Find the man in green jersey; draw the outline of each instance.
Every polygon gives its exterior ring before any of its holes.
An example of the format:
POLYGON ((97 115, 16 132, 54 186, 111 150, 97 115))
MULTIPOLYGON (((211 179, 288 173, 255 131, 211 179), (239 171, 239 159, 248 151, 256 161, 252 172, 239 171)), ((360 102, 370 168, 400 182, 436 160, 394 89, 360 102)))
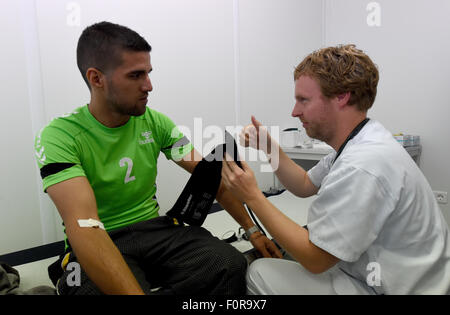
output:
MULTIPOLYGON (((82 266, 81 285, 69 286, 67 269, 58 282, 57 287, 59 294, 146 294, 155 292, 165 294, 245 294, 245 282, 246 260, 235 248, 216 238, 201 227, 179 225, 167 216, 159 217, 156 190, 157 160, 160 152, 190 173, 202 158, 168 117, 146 106, 148 94, 153 89, 148 75, 152 70, 149 44, 137 33, 123 26, 102 21, 86 28, 79 39, 77 50, 78 67, 91 92, 90 103, 77 109, 72 113, 53 120, 36 136, 36 153, 44 188, 55 204, 64 222, 68 242, 66 248, 71 254, 62 264, 75 260, 82 266)), ((216 198, 244 229, 254 231, 254 224, 240 202, 221 184, 216 198)), ((249 236, 252 243, 265 257, 281 257, 279 250, 268 238, 257 231, 249 236)))

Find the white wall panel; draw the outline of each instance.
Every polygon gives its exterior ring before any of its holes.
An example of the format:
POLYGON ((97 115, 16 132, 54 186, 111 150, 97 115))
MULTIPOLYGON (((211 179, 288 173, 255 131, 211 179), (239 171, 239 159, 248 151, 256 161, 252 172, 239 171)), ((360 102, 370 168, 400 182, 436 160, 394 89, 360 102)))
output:
POLYGON ((43 240, 39 207, 37 183, 37 174, 34 159, 31 118, 29 103, 29 92, 27 66, 27 60, 25 52, 25 38, 22 15, 24 9, 18 1, 8 1, 8 5, 3 4, 0 13, 0 41, 2 45, 0 63, 0 85, 2 121, 0 125, 0 161, 1 169, 0 192, 0 255, 35 246, 41 245, 43 240))
MULTIPOLYGON (((295 68, 303 59, 306 55, 322 46, 323 22, 323 1, 311 0, 240 0, 239 5, 239 42, 240 58, 239 62, 240 98, 239 124, 244 126, 251 123, 251 115, 267 126, 278 126, 280 131, 289 127, 302 127, 298 119, 290 116, 294 105, 294 82, 293 73, 295 68)), ((260 163, 252 163, 261 189, 267 189, 272 185, 272 173, 260 173, 260 163)), ((246 154, 253 157, 252 153, 246 154)))
MULTIPOLYGON (((375 12, 375 7, 367 7, 372 1, 350 0, 327 0, 326 33, 327 45, 354 43, 368 54, 379 67, 380 77, 377 99, 369 116, 380 121, 393 133, 401 132, 420 135, 423 148, 420 165, 433 190, 450 192, 450 168, 448 164, 450 157, 450 142, 446 139, 450 132, 450 105, 448 96, 450 63, 450 36, 450 24, 447 19, 450 14, 450 2, 446 0, 425 1, 419 0, 377 0, 379 11, 375 12), (379 13, 379 26, 373 26, 373 15, 379 13)), ((440 205, 450 224, 450 205, 440 205)))

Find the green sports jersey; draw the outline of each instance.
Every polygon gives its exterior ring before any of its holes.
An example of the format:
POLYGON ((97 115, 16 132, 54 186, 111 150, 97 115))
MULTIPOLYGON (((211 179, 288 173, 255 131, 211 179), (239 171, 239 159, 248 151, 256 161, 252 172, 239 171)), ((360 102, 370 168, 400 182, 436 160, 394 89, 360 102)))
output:
POLYGON ((50 186, 68 179, 85 175, 93 189, 96 199, 99 217, 107 231, 123 227, 141 221, 157 217, 159 208, 156 197, 157 158, 162 151, 168 159, 180 159, 191 151, 193 147, 168 117, 148 107, 144 115, 131 118, 125 125, 115 128, 108 128, 96 120, 89 111, 88 106, 82 106, 70 114, 54 119, 36 135, 35 145, 37 161, 43 178, 43 185, 44 191, 50 186))

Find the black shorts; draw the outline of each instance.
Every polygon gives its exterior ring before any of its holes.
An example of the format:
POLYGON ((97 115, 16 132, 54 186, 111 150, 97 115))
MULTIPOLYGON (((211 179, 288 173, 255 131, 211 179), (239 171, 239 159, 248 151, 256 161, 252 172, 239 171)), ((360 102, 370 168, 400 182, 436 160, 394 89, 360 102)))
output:
MULTIPOLYGON (((246 291, 245 275, 247 267, 247 262, 244 256, 232 246, 213 236, 205 228, 194 226, 183 226, 175 224, 172 219, 166 216, 162 216, 150 220, 137 223, 108 233, 119 250, 142 288, 146 294, 229 295, 244 295, 246 291)), ((74 285, 72 281, 67 281, 72 275, 73 270, 66 270, 57 282, 57 292, 62 295, 73 295, 102 294, 81 268, 80 282, 74 285)), ((76 262, 76 257, 72 256, 70 262, 76 262)))

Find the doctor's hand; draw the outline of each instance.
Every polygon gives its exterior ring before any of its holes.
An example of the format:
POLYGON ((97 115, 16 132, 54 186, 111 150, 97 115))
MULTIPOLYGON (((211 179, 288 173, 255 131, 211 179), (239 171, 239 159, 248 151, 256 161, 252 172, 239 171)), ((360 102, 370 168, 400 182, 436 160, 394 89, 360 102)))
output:
MULTIPOLYGON (((228 154, 226 154, 222 169, 222 180, 227 189, 230 190, 233 195, 242 202, 247 202, 255 198, 265 198, 258 186, 252 170, 245 161, 241 161, 242 169, 238 166, 228 154)), ((270 258, 281 258, 283 257, 280 251, 274 242, 273 242, 260 232, 256 232, 251 235, 249 240, 255 248, 261 253, 263 257, 270 258)))
POLYGON ((274 242, 269 239, 265 235, 260 232, 254 232, 250 237, 249 241, 251 242, 255 249, 256 249, 261 253, 263 257, 268 258, 283 258, 282 254, 274 242))
POLYGON ((248 203, 252 200, 258 198, 264 197, 258 186, 253 172, 246 162, 242 160, 240 161, 243 168, 241 169, 226 152, 222 168, 222 180, 226 187, 239 201, 248 203))
POLYGON ((239 139, 240 145, 247 147, 251 147, 258 150, 261 150, 267 154, 271 154, 272 139, 266 128, 262 126, 262 124, 257 120, 256 120, 254 116, 251 116, 252 123, 243 128, 240 134, 239 139))

